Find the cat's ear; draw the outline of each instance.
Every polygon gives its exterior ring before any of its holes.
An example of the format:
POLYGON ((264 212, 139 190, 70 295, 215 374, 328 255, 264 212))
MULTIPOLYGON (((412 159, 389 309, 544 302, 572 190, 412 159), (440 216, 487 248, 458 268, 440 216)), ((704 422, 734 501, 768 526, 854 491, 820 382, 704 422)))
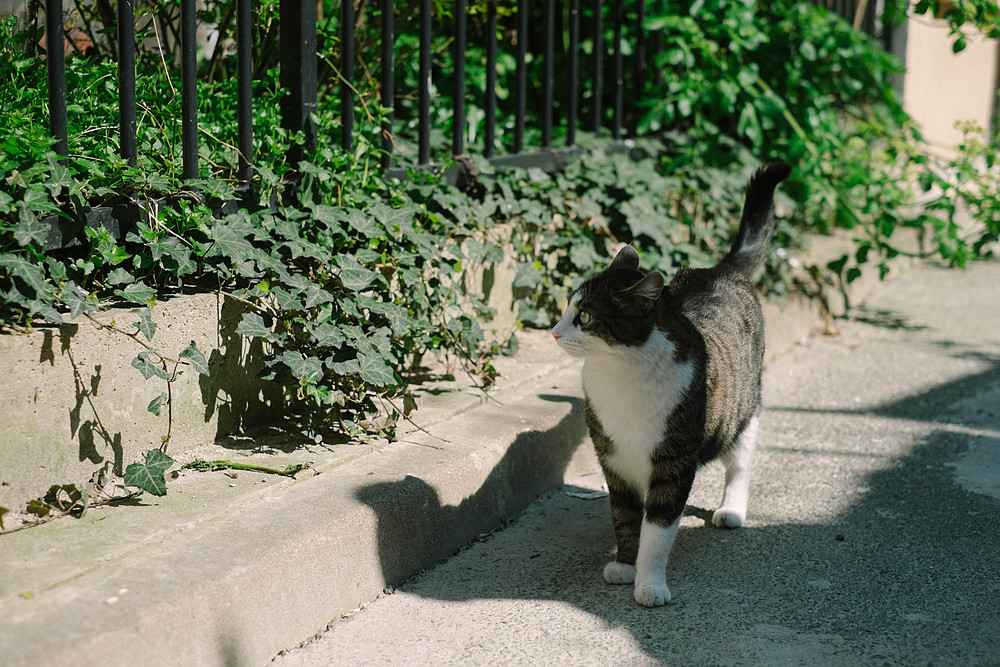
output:
POLYGON ((627 291, 632 294, 635 298, 646 302, 650 307, 655 304, 661 293, 664 285, 664 281, 663 277, 660 273, 654 272, 647 275, 630 287, 627 291))
POLYGON ((625 245, 617 254, 608 269, 616 269, 637 270, 639 265, 639 257, 635 249, 630 245, 625 245))

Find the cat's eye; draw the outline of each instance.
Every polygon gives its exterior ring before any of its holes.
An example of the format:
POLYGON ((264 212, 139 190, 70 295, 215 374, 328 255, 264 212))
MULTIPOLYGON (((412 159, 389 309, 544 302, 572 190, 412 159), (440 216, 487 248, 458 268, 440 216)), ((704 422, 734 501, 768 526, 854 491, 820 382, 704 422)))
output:
POLYGON ((593 318, 591 313, 582 309, 578 314, 578 320, 581 326, 586 326, 592 322, 593 318))

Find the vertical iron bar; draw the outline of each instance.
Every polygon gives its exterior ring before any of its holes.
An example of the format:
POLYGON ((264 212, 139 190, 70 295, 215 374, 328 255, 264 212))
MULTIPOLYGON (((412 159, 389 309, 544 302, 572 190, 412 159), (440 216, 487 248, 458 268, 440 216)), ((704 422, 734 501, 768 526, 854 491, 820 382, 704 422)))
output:
POLYGON ((418 164, 428 164, 430 160, 430 118, 431 70, 431 43, 432 11, 431 0, 420 0, 420 43, 419 66, 419 120, 418 131, 419 135, 418 158, 418 164))
POLYGON ((381 11, 381 40, 380 102, 383 108, 391 110, 385 112, 382 123, 382 167, 387 170, 391 165, 391 160, 393 149, 393 134, 394 104, 394 44, 393 21, 394 17, 393 0, 382 0, 381 11))
POLYGON ((68 153, 67 111, 64 42, 62 0, 46 0, 46 50, 48 85, 48 95, 50 122, 50 135, 57 139, 54 149, 57 154, 65 157, 68 153))
POLYGON ((570 14, 568 66, 569 70, 568 91, 567 130, 567 145, 571 146, 575 145, 575 138, 578 113, 578 92, 579 56, 580 0, 570 0, 570 14))
POLYGON ((551 147, 553 116, 553 84, 554 68, 553 63, 555 35, 555 0, 545 0, 544 49, 544 66, 542 86, 543 109, 542 118, 542 147, 551 147))
POLYGON ((135 67, 134 10, 133 0, 117 0, 117 23, 119 59, 118 65, 119 81, 120 147, 120 153, 130 166, 135 167, 137 163, 135 67))
POLYGON ((281 70, 280 84, 290 92, 282 98, 282 126, 293 133, 304 132, 304 145, 295 144, 290 147, 287 158, 294 168, 304 159, 306 152, 313 150, 317 142, 316 129, 311 117, 317 110, 317 91, 316 25, 317 21, 316 3, 312 0, 281 0, 279 7, 280 58, 281 70))
POLYGON ((465 104, 466 84, 465 77, 467 34, 467 21, 466 0, 455 0, 455 23, 454 68, 455 85, 454 94, 454 104, 452 132, 453 136, 452 155, 461 155, 464 151, 465 115, 465 104))
POLYGON ((198 173, 197 80, 197 53, 195 7, 195 0, 181 0, 182 110, 182 178, 186 180, 196 178, 198 173))
POLYGON ((614 11, 614 58, 613 62, 614 68, 613 99, 614 104, 613 111, 613 120, 612 135, 615 140, 621 139, 623 107, 623 89, 624 63, 622 45, 622 27, 624 16, 624 0, 615 0, 614 11))
POLYGON ((238 178, 244 182, 249 182, 252 176, 251 167, 253 154, 252 95, 252 67, 251 0, 237 0, 237 37, 238 119, 238 138, 239 162, 238 178))
POLYGON ((497 100, 496 96, 497 78, 497 52, 498 48, 497 37, 497 0, 489 0, 487 6, 486 76, 485 101, 484 156, 488 158, 493 155, 495 148, 495 135, 497 100))
POLYGON ((593 30, 593 52, 594 64, 593 87, 593 108, 592 131, 598 133, 602 124, 603 67, 603 5, 602 0, 593 0, 594 23, 593 30))
POLYGON ((515 95, 516 111, 514 144, 513 149, 514 153, 522 152, 523 146, 526 111, 527 78, 526 69, 526 64, 529 0, 518 0, 517 19, 518 19, 516 61, 516 86, 515 95))
POLYGON ((638 132, 640 110, 637 105, 638 100, 644 100, 645 62, 646 43, 643 24, 645 20, 645 0, 640 0, 637 4, 635 36, 635 46, 633 56, 633 70, 632 93, 629 98, 629 116, 631 120, 631 133, 635 136, 638 132))
MULTIPOLYGON (((660 29, 653 33, 651 42, 650 51, 654 54, 652 59, 655 70, 655 74, 654 81, 657 88, 659 88, 663 81, 663 71, 657 61, 657 55, 663 52, 663 40, 664 30, 660 29)), ((653 4, 656 15, 662 15, 664 11, 662 0, 653 4)))
POLYGON ((355 43, 355 15, 354 0, 342 0, 340 73, 342 78, 341 83, 341 145, 344 151, 350 153, 354 151, 354 119, 355 43))

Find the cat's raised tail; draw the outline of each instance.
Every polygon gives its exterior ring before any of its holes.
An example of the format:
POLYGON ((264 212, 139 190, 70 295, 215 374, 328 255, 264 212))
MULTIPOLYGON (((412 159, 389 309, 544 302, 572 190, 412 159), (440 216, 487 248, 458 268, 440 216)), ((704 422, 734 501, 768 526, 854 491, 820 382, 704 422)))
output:
POLYGON ((763 263, 767 255, 773 229, 772 220, 773 193, 778 184, 791 174, 791 166, 783 161, 761 167, 752 178, 746 190, 746 196, 738 234, 729 252, 719 265, 736 271, 750 278, 763 263))

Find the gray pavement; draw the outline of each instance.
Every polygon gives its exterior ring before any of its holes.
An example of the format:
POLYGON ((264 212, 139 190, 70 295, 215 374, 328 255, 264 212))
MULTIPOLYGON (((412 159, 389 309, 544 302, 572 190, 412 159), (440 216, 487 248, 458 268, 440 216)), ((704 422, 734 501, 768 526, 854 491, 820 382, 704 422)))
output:
MULTIPOLYGON (((563 488, 543 496, 504 529, 480 538, 472 546, 344 618, 308 644, 277 656, 279 666, 350 664, 535 664, 1000 665, 1000 288, 1000 262, 977 264, 964 272, 922 266, 893 279, 876 292, 836 336, 814 336, 769 363, 764 379, 765 411, 747 524, 736 532, 711 528, 710 516, 722 494, 722 467, 710 466, 700 473, 667 570, 674 601, 658 610, 638 607, 629 588, 604 585, 600 570, 614 547, 606 498, 583 499, 566 493, 600 490, 602 479, 594 461, 570 469, 563 488)), ((406 532, 380 529, 380 548, 405 552, 406 532)), ((390 503, 377 508, 380 527, 395 525, 390 503)))

